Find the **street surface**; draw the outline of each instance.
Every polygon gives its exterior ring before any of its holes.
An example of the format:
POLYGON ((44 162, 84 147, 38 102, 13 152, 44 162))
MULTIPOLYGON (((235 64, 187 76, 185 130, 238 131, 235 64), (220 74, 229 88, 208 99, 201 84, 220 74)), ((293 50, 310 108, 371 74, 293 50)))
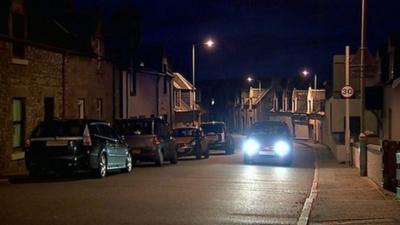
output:
POLYGON ((23 178, 0 182, 0 224, 7 224, 121 224, 186 224, 296 224, 301 212, 305 200, 309 195, 314 173, 314 160, 313 153, 307 146, 296 144, 293 165, 289 167, 285 167, 277 165, 243 165, 242 160, 242 154, 238 148, 234 155, 212 154, 209 159, 196 160, 188 158, 180 160, 177 165, 166 165, 161 168, 156 167, 151 164, 137 166, 131 174, 124 174, 118 173, 112 174, 101 180, 85 175, 67 178, 52 177, 40 180, 34 180, 23 178))

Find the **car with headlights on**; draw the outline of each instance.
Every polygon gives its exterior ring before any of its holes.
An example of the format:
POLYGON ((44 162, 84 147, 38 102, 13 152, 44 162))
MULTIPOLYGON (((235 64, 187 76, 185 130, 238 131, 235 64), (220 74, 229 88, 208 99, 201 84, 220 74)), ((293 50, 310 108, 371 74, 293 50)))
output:
POLYGON ((261 122, 257 122, 252 125, 248 131, 247 137, 243 144, 242 148, 244 156, 244 163, 249 164, 256 162, 270 162, 277 161, 282 163, 285 165, 289 165, 292 163, 293 151, 294 151, 293 144, 293 140, 292 135, 288 127, 285 122, 271 121, 263 121, 261 122))
POLYGON ((172 136, 174 137, 176 144, 176 150, 179 157, 190 156, 194 156, 198 159, 201 159, 203 155, 205 158, 209 158, 209 154, 207 141, 205 137, 204 133, 201 128, 193 127, 185 127, 181 128, 177 128, 173 129, 173 133, 172 136))
POLYGON ((62 172, 71 172, 81 170, 91 170, 100 178, 104 178, 109 170, 122 170, 128 172, 132 172, 132 158, 126 143, 109 124, 103 121, 80 119, 74 120, 51 120, 40 123, 32 132, 30 138, 25 141, 25 158, 26 166, 31 176, 43 175, 47 172, 51 171, 62 172))

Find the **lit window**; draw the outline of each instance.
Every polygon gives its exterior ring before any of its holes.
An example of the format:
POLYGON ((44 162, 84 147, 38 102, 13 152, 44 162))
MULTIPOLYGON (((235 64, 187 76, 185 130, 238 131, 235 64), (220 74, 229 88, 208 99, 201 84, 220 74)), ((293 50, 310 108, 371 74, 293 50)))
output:
POLYGON ((78 102, 78 107, 79 119, 84 119, 85 117, 85 99, 79 99, 78 102))

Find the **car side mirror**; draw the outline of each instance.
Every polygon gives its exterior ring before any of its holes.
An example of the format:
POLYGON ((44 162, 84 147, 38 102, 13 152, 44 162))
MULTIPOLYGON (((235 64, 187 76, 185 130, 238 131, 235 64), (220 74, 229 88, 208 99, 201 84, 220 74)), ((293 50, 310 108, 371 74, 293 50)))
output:
POLYGON ((121 142, 125 142, 126 140, 125 136, 123 135, 121 135, 120 138, 121 142))

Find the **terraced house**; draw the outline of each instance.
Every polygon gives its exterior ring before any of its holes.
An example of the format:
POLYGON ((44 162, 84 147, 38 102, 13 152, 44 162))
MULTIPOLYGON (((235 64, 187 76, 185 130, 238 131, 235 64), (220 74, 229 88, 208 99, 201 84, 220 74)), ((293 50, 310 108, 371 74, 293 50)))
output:
MULTIPOLYGON (((99 20, 88 21, 86 15, 78 15, 68 16, 69 21, 58 20, 35 11, 31 1, 15 0, 1 0, 0 5, 0 134, 0 170, 23 168, 23 151, 24 141, 29 135, 34 127, 41 121, 54 118, 94 118, 101 119, 111 122, 115 116, 120 114, 118 103, 113 98, 119 99, 119 72, 111 61, 105 58, 104 43, 101 24, 99 20), (73 29, 73 24, 78 22, 85 27, 84 32, 73 29)), ((67 3, 63 6, 68 7, 67 3)))

